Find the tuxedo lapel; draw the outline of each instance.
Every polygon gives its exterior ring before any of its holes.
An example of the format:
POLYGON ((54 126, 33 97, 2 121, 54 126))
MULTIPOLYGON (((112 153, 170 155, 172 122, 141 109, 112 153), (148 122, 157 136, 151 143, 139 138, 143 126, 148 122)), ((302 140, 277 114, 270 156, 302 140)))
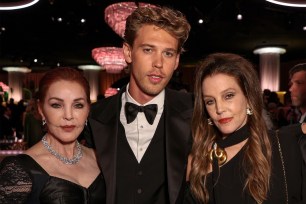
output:
POLYGON ((116 166, 117 144, 117 137, 118 131, 119 119, 121 104, 121 94, 117 94, 119 95, 114 96, 108 100, 104 101, 100 104, 95 105, 92 109, 92 116, 89 120, 96 149, 98 161, 101 167, 107 188, 106 190, 107 200, 107 204, 111 204, 115 203, 116 175, 116 166))
POLYGON ((191 147, 191 136, 190 123, 192 115, 192 103, 191 99, 186 97, 182 98, 177 98, 181 96, 176 94, 169 90, 166 90, 165 105, 165 120, 166 148, 167 173, 169 193, 170 203, 173 204, 175 203, 178 197, 183 181, 184 183, 185 178, 187 162, 187 158, 191 147))

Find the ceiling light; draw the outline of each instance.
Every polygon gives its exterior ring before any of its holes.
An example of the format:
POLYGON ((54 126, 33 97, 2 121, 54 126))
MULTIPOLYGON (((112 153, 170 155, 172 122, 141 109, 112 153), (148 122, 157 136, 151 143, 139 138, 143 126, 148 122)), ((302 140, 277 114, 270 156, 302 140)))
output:
POLYGON ((273 53, 284 54, 286 51, 286 49, 279 47, 261 47, 263 48, 258 48, 253 51, 254 54, 258 54, 273 53))
POLYGON ((30 69, 26 67, 4 67, 2 68, 4 71, 11 72, 18 72, 27 73, 31 72, 31 69, 30 69))
POLYGON ((84 70, 103 70, 104 68, 98 65, 79 65, 78 68, 84 70))
POLYGON ((19 0, 21 1, 13 2, 0 2, 0 10, 12 10, 25 8, 33 5, 37 3, 40 0, 19 0))
POLYGON ((126 20, 129 15, 138 7, 155 7, 154 5, 146 3, 142 3, 140 2, 136 4, 137 3, 131 2, 122 2, 118 3, 112 4, 107 7, 104 12, 104 17, 105 21, 119 36, 124 37, 124 33, 126 24, 126 20))
POLYGON ((243 17, 242 14, 238 14, 237 16, 237 20, 242 20, 243 17))
POLYGON ((300 1, 296 0, 294 1, 290 0, 292 1, 286 0, 265 0, 267 1, 271 3, 272 3, 284 6, 293 7, 306 7, 306 1, 304 0, 298 0, 300 1))
POLYGON ((123 50, 122 48, 112 47, 100 47, 98 48, 94 48, 92 51, 92 56, 96 62, 104 68, 106 69, 106 72, 111 73, 120 73, 127 65, 123 54, 123 50))

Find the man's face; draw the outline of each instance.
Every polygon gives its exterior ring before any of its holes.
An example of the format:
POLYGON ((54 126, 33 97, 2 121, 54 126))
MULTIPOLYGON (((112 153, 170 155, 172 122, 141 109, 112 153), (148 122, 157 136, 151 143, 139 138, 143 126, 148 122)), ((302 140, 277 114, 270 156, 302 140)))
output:
POLYGON ((306 71, 300 71, 295 73, 294 73, 290 81, 289 86, 289 90, 291 94, 292 105, 293 105, 300 108, 302 112, 305 112, 306 110, 306 71))
POLYGON ((164 30, 152 25, 145 25, 139 29, 135 40, 133 46, 126 44, 123 45, 125 60, 131 65, 131 73, 129 91, 132 97, 140 103, 145 103, 160 93, 166 86, 171 78, 179 63, 178 40, 164 30))

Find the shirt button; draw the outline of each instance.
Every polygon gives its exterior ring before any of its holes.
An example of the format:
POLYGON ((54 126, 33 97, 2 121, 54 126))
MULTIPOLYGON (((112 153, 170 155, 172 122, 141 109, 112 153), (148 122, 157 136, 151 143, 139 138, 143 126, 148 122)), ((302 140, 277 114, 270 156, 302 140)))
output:
POLYGON ((138 171, 138 175, 140 176, 144 173, 142 171, 138 171))
POLYGON ((140 187, 138 190, 137 188, 137 193, 140 194, 142 193, 142 189, 140 187))
POLYGON ((141 125, 140 128, 143 128, 143 125, 141 125))
POLYGON ((138 150, 142 151, 144 149, 141 148, 138 150))

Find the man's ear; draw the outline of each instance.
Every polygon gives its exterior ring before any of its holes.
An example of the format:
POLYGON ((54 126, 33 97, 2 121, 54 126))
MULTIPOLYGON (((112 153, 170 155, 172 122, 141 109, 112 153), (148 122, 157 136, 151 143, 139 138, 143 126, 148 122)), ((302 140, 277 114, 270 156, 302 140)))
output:
POLYGON ((128 64, 132 62, 132 60, 131 53, 132 49, 128 43, 124 42, 123 45, 123 52, 125 60, 128 64))
POLYGON ((176 70, 178 67, 180 59, 180 54, 178 54, 176 58, 176 60, 175 64, 176 62, 174 70, 176 70))

